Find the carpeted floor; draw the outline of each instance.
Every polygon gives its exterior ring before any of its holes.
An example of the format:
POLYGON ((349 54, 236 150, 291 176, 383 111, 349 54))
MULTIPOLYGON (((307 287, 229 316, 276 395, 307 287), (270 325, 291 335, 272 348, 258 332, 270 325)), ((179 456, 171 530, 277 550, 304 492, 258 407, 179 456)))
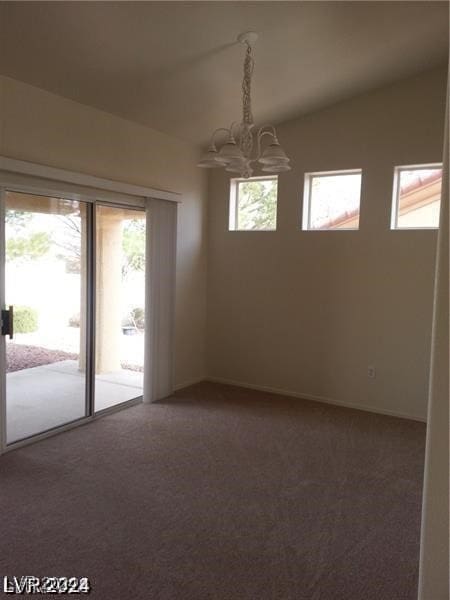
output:
POLYGON ((94 600, 415 600, 418 574, 420 510, 425 433, 425 424, 214 384, 198 384, 159 404, 137 406, 0 457, 0 575, 89 576, 94 600))

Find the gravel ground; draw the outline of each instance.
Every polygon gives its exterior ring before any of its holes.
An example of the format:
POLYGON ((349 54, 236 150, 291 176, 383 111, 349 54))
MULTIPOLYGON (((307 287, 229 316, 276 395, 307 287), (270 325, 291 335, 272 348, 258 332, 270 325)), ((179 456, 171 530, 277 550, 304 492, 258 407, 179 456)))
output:
MULTIPOLYGON (((65 360, 74 360, 78 359, 78 354, 57 350, 51 350, 43 347, 18 344, 10 342, 7 345, 7 372, 11 372, 23 370, 29 368, 46 365, 65 360)), ((127 363, 122 363, 122 368, 133 371, 142 372, 144 367, 127 363)))
POLYGON ((78 354, 56 350, 52 350, 40 347, 34 346, 21 345, 12 343, 7 343, 7 372, 12 372, 34 367, 50 364, 64 360, 73 360, 78 358, 78 354))

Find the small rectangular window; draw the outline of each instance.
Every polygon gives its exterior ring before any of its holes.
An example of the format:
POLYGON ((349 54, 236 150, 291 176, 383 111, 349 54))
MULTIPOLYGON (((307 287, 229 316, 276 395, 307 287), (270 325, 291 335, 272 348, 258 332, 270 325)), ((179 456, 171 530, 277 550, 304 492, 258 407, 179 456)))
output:
POLYGON ((426 165, 396 167, 394 173, 394 184, 391 229, 412 229, 439 228, 439 220, 442 182, 442 164, 426 165))
POLYGON ((276 176, 268 177, 257 177, 246 179, 232 179, 230 183, 230 201, 229 230, 242 231, 272 231, 276 230, 277 217, 277 186, 278 180, 276 176))
POLYGON ((305 178, 303 213, 303 230, 353 230, 359 228, 359 223, 362 170, 341 171, 318 173, 306 173, 305 178))

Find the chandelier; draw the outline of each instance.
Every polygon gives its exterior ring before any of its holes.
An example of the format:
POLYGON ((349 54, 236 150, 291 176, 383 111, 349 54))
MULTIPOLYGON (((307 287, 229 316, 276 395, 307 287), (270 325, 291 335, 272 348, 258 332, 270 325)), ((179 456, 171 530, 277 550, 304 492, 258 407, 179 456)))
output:
POLYGON ((226 171, 239 174, 242 178, 248 178, 252 176, 254 163, 259 163, 262 172, 277 173, 290 170, 289 159, 280 145, 277 136, 275 128, 270 125, 261 126, 256 132, 251 109, 251 80, 254 67, 254 60, 252 56, 252 44, 256 41, 258 36, 255 32, 248 32, 238 35, 238 41, 246 45, 246 50, 244 64, 244 75, 242 85, 242 99, 243 115, 241 123, 233 122, 229 128, 220 127, 213 132, 208 150, 196 166, 206 168, 224 167, 226 171), (263 147, 263 138, 269 138, 270 142, 263 147), (217 141, 220 136, 224 139, 220 147, 217 141))

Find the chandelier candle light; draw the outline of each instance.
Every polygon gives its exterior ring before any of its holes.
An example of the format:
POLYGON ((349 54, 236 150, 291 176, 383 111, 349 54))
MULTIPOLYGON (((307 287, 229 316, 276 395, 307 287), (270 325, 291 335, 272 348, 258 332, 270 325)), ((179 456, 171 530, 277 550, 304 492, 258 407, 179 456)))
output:
POLYGON ((246 32, 238 36, 238 41, 246 45, 246 51, 244 63, 244 75, 242 85, 242 91, 243 117, 241 123, 233 122, 229 128, 217 128, 212 135, 210 145, 206 153, 202 157, 197 166, 207 168, 224 167, 226 171, 237 173, 243 178, 250 178, 253 173, 252 163, 260 163, 262 172, 277 173, 290 170, 289 159, 280 145, 274 127, 270 125, 266 125, 259 128, 254 136, 254 125, 251 107, 251 81, 254 65, 252 54, 252 44, 256 41, 258 36, 255 32, 246 32), (216 141, 218 136, 226 132, 226 140, 219 149, 216 141), (262 141, 265 136, 272 140, 263 150, 262 141))

